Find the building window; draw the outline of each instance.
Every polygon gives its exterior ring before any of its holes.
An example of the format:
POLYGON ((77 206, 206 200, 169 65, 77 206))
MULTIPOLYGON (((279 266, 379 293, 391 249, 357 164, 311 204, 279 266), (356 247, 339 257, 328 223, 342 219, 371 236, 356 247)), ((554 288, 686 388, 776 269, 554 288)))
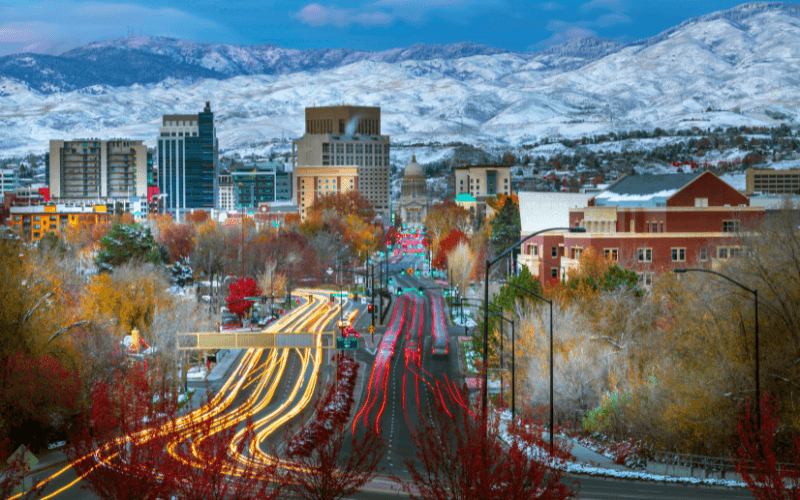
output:
POLYGON ((664 231, 664 222, 661 222, 660 225, 660 232, 663 233, 664 231))
POLYGON ((707 261, 707 249, 705 248, 701 248, 700 251, 700 261, 704 261, 703 262, 707 261))
POLYGON ((686 249, 684 248, 672 248, 672 261, 675 262, 683 262, 685 261, 685 257, 686 249))
POLYGON ((572 258, 577 260, 581 258, 582 254, 582 248, 573 247, 572 252, 572 258))
POLYGON ((723 221, 723 232, 728 233, 734 233, 739 231, 739 221, 737 220, 731 220, 727 221, 723 221))
POLYGON ((652 248, 639 248, 637 252, 638 258, 638 262, 652 262, 652 248))
POLYGON ((558 248, 556 247, 551 247, 551 257, 553 258, 557 258, 558 256, 558 248))
POLYGON ((653 273, 649 272, 643 273, 637 273, 638 283, 643 286, 648 287, 652 286, 653 280, 653 273))
POLYGON ((708 198, 695 198, 695 207, 708 207, 708 198))
POLYGON ((609 259, 613 261, 618 261, 619 259, 619 252, 617 248, 605 248, 604 251, 604 258, 608 260, 609 259))
POLYGON ((554 278, 558 278, 559 274, 559 268, 555 267, 553 268, 551 268, 551 277, 554 278))

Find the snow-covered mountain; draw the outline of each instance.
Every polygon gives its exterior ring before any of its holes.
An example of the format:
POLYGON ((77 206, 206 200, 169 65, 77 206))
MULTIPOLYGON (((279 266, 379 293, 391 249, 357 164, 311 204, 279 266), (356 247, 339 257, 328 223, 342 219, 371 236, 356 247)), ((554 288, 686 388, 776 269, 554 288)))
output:
POLYGON ((45 149, 47 139, 79 137, 132 137, 154 143, 162 114, 197 112, 210 100, 215 114, 222 149, 263 152, 275 138, 301 136, 303 129, 304 106, 342 104, 382 106, 384 132, 400 143, 463 142, 496 146, 528 144, 551 136, 577 136, 606 132, 612 129, 710 127, 745 124, 766 125, 800 120, 798 100, 800 65, 800 5, 760 2, 690 20, 655 37, 624 46, 600 39, 584 39, 539 53, 516 53, 468 44, 441 47, 420 45, 381 53, 339 50, 301 51, 270 46, 242 47, 140 37, 88 45, 57 57, 26 54, 0 58, 0 134, 0 156, 45 149), (117 70, 116 80, 107 76, 114 60, 128 61, 137 71, 117 70))

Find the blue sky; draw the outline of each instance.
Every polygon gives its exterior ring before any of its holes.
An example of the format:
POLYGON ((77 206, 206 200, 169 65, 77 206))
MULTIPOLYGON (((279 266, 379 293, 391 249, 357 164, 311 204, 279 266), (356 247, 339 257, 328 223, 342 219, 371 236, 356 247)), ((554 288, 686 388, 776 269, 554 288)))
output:
POLYGON ((575 38, 594 35, 626 42, 654 35, 692 17, 733 7, 741 3, 728 0, 561 0, 557 1, 493 0, 259 0, 132 0, 124 1, 0 0, 0 55, 22 51, 56 54, 91 41, 114 39, 130 32, 176 37, 202 42, 227 43, 246 45, 268 43, 291 48, 345 48, 381 50, 421 43, 444 44, 466 41, 518 51, 537 50, 575 38))

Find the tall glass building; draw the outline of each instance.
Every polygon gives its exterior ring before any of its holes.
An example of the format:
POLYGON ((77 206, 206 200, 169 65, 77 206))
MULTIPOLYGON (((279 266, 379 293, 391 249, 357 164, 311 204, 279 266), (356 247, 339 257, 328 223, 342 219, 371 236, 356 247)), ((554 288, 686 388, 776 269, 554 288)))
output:
POLYGON ((162 125, 159 129, 157 161, 158 165, 158 186, 161 193, 165 195, 164 210, 172 215, 180 221, 187 210, 202 209, 210 211, 218 207, 218 179, 219 175, 218 144, 210 103, 206 102, 206 109, 196 115, 164 115, 162 125))

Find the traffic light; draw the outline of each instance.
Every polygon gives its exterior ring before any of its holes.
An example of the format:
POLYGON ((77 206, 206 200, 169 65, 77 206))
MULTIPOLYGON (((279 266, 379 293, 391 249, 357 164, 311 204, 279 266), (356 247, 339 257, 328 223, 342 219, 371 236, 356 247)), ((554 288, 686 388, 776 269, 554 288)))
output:
POLYGON ((330 302, 334 302, 334 295, 332 292, 329 296, 329 298, 330 302))
POLYGON ((373 305, 371 304, 369 304, 367 309, 370 314, 373 310, 373 305))
POLYGON ((356 292, 354 292, 354 296, 353 300, 357 301, 359 298, 358 293, 356 292))
POLYGON ((420 285, 418 293, 421 296, 425 295, 424 294, 424 287, 421 287, 420 285))

